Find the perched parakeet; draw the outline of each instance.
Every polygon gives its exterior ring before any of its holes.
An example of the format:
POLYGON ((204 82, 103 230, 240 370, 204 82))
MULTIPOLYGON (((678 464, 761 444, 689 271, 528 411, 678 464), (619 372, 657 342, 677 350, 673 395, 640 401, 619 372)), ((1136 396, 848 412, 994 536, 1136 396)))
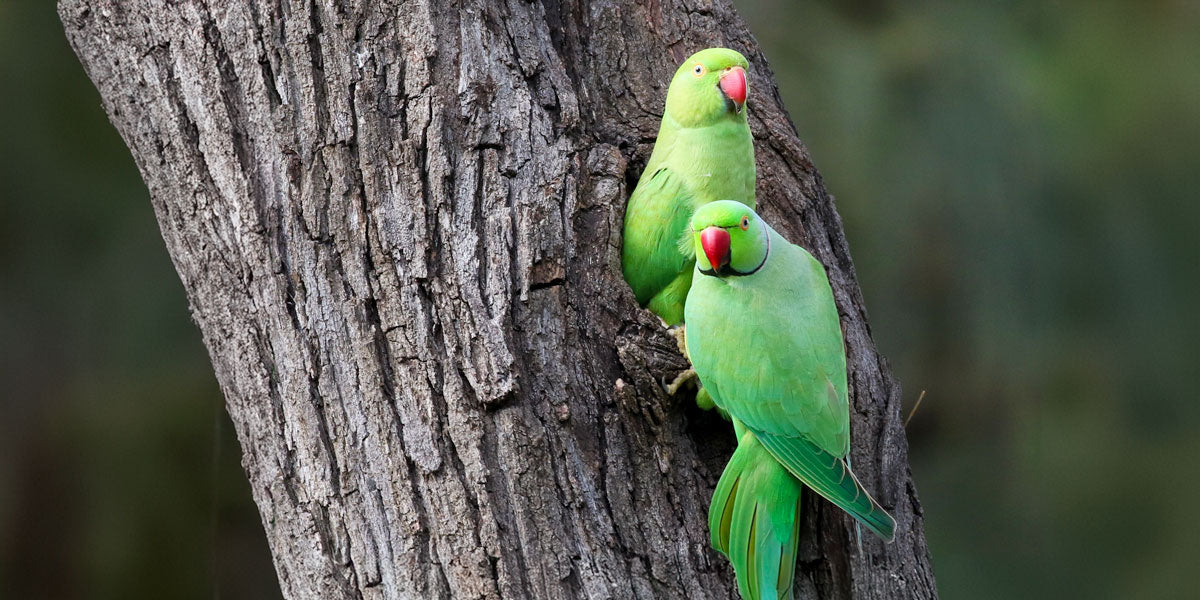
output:
POLYGON ((846 361, 838 313, 824 267, 811 254, 780 236, 749 207, 736 201, 715 201, 696 210, 690 226, 696 251, 694 279, 686 302, 687 350, 698 377, 717 405, 732 417, 739 439, 738 448, 722 476, 710 507, 709 521, 715 546, 731 559, 744 598, 789 598, 795 550, 800 488, 785 472, 837 505, 885 540, 893 538, 895 522, 858 482, 845 460, 850 443, 846 361))
POLYGON ((657 314, 670 326, 682 322, 684 304, 692 279, 692 269, 695 257, 688 225, 695 208, 718 199, 734 199, 754 207, 755 170, 753 144, 744 108, 747 94, 746 59, 737 51, 712 47, 690 56, 677 70, 668 89, 666 103, 654 149, 627 206, 624 223, 622 270, 639 303, 657 314))

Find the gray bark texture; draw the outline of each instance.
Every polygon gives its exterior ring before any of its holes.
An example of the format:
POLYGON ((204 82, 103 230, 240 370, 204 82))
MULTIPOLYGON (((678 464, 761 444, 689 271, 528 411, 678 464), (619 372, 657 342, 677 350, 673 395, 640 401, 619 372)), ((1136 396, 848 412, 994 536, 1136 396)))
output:
POLYGON ((694 408, 690 391, 669 398, 661 387, 687 366, 657 319, 638 308, 619 271, 624 203, 652 147, 669 79, 678 63, 695 50, 719 44, 741 50, 752 62, 749 107, 758 156, 758 198, 765 218, 827 265, 844 325, 852 390, 853 464, 864 483, 898 519, 898 538, 889 545, 865 535, 859 552, 852 520, 815 495, 808 496, 796 592, 802 598, 931 598, 936 592, 900 416, 901 391, 873 343, 839 216, 780 102, 768 65, 747 28, 726 0, 661 2, 350 0, 148 1, 62 0, 59 10, 68 38, 101 94, 106 112, 132 151, 227 401, 285 598, 293 599, 406 598, 684 599, 738 597, 727 561, 710 548, 705 511, 733 443, 728 423, 694 408))

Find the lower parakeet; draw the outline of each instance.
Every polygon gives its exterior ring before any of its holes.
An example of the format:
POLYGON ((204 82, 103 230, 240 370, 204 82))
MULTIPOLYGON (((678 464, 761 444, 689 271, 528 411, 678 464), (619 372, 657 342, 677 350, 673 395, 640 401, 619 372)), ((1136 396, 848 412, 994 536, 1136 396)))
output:
POLYGON ((895 522, 858 482, 845 460, 849 450, 849 413, 845 351, 838 313, 825 269, 810 253, 784 239, 745 204, 727 200, 707 204, 697 210, 690 221, 697 260, 685 309, 688 354, 705 389, 734 422, 739 440, 737 450, 723 474, 710 507, 709 519, 714 545, 732 561, 743 598, 790 598, 800 505, 800 482, 834 503, 886 541, 894 536, 895 522))

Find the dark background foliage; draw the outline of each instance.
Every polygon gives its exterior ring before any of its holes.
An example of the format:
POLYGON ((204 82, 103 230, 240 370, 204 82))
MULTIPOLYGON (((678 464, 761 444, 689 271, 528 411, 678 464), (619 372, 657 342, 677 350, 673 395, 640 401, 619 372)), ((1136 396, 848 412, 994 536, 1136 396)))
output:
MULTIPOLYGON (((907 408, 927 393, 908 430, 939 585, 947 598, 1181 597, 1200 558, 1200 523, 1192 517, 1200 486, 1200 398, 1195 389, 1200 318, 1200 6, 1188 1, 1008 3, 740 0, 739 7, 764 46, 798 129, 838 200, 879 344, 905 385, 907 408)), ((50 1, 0 0, 0 520, 0 598, 277 598, 274 574, 216 384, 137 172, 63 37, 50 1)))

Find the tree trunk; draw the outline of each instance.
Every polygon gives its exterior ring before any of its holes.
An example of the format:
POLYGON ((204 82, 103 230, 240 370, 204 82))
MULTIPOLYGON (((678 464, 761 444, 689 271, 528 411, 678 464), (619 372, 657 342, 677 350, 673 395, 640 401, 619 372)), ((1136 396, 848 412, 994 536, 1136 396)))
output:
POLYGON ((723 45, 741 50, 752 62, 750 112, 758 156, 758 199, 766 219, 825 263, 840 308, 849 358, 855 470, 899 523, 894 544, 865 537, 857 550, 853 521, 813 494, 808 496, 797 588, 804 598, 928 598, 936 595, 900 414, 900 389, 873 345, 839 217, 788 117, 760 50, 727 1, 684 0, 675 6, 619 0, 578 3, 464 0, 456 6, 424 0, 184 2, 63 0, 59 9, 66 31, 148 185, 158 221, 226 397, 285 598, 737 598, 729 563, 709 547, 707 502, 734 441, 726 422, 694 408, 690 393, 668 398, 660 386, 687 366, 655 317, 638 308, 618 269, 623 208, 656 134, 667 83, 680 60, 701 47, 723 45))

